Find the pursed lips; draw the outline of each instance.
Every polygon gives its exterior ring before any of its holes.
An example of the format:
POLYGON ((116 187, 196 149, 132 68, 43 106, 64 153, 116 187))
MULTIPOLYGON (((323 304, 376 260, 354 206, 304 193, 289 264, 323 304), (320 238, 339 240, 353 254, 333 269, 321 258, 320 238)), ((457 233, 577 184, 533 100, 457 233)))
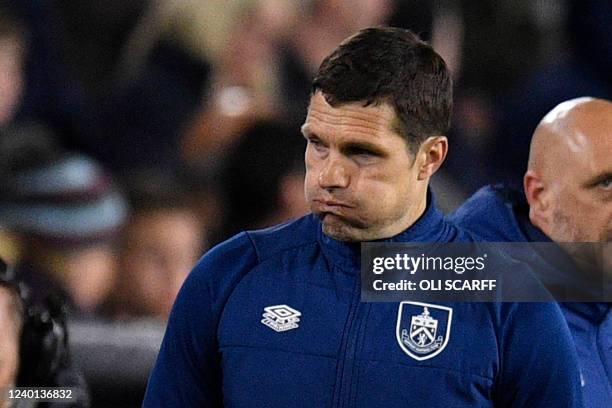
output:
POLYGON ((312 199, 314 210, 320 212, 329 212, 331 213, 342 212, 343 210, 352 208, 354 207, 340 201, 320 199, 312 199))

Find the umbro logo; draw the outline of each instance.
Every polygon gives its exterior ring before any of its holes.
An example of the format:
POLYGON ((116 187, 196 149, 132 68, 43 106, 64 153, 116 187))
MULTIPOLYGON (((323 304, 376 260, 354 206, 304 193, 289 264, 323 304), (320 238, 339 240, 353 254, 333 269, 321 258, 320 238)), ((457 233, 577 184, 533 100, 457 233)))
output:
POLYGON ((282 332, 297 328, 299 327, 298 323, 300 320, 301 313, 287 305, 277 305, 273 306, 269 306, 264 308, 263 318, 260 322, 277 332, 282 332))

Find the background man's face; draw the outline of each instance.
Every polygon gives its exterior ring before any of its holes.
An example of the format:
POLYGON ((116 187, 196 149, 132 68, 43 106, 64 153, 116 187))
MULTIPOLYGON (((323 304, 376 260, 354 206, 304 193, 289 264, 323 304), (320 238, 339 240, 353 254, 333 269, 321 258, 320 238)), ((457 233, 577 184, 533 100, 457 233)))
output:
POLYGON ((177 209, 175 210, 158 210, 137 215, 126 231, 127 246, 121 258, 121 271, 124 275, 126 294, 132 304, 140 313, 165 319, 169 314, 177 293, 201 252, 202 238, 202 226, 198 219, 188 210, 177 209))
MULTIPOLYGON (((554 176, 555 180, 552 184, 552 219, 549 235, 555 242, 612 242, 612 134, 608 132, 599 138, 593 138, 594 142, 584 146, 571 162, 562 167, 561 173, 554 176)), ((579 136, 576 142, 580 143, 579 136)))
POLYGON ((398 120, 392 106, 385 104, 364 107, 361 103, 345 104, 335 107, 329 105, 319 91, 312 96, 303 132, 308 142, 305 157, 306 166, 305 193, 312 212, 320 217, 326 235, 342 241, 361 241, 385 238, 398 234, 411 224, 416 200, 423 192, 418 190, 427 187, 417 186, 417 171, 405 140, 393 130, 394 121, 398 120))

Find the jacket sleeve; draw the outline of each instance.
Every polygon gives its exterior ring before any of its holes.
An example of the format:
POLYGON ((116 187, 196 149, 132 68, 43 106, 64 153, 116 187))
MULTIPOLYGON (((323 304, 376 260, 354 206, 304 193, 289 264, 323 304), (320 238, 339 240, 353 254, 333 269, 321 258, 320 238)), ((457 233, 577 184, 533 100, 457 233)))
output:
POLYGON ((239 281, 256 263, 256 255, 252 244, 247 235, 243 233, 210 250, 197 264, 186 280, 178 295, 172 310, 156 363, 150 376, 143 404, 144 407, 222 407, 221 373, 220 358, 217 339, 217 327, 223 307, 232 290, 239 281))
POLYGON ((583 407, 583 402, 577 356, 571 335, 557 303, 549 303, 505 303, 501 308, 501 319, 503 323, 500 341, 500 372, 495 393, 496 407, 525 407, 534 408, 543 407, 574 408, 583 407))

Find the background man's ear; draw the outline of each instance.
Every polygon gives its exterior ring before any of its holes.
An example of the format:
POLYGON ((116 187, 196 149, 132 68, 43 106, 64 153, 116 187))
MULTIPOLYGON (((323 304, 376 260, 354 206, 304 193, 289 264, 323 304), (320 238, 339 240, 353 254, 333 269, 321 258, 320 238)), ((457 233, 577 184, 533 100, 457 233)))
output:
POLYGON ((549 202, 546 193, 545 186, 538 174, 532 170, 528 170, 525 175, 523 182, 525 195, 530 208, 529 217, 533 224, 541 228, 546 223, 548 218, 549 202))
POLYGON ((444 136, 434 136, 427 139, 422 143, 417 154, 416 162, 419 167, 418 180, 425 180, 429 178, 440 168, 446 157, 448 150, 448 139, 444 136))

